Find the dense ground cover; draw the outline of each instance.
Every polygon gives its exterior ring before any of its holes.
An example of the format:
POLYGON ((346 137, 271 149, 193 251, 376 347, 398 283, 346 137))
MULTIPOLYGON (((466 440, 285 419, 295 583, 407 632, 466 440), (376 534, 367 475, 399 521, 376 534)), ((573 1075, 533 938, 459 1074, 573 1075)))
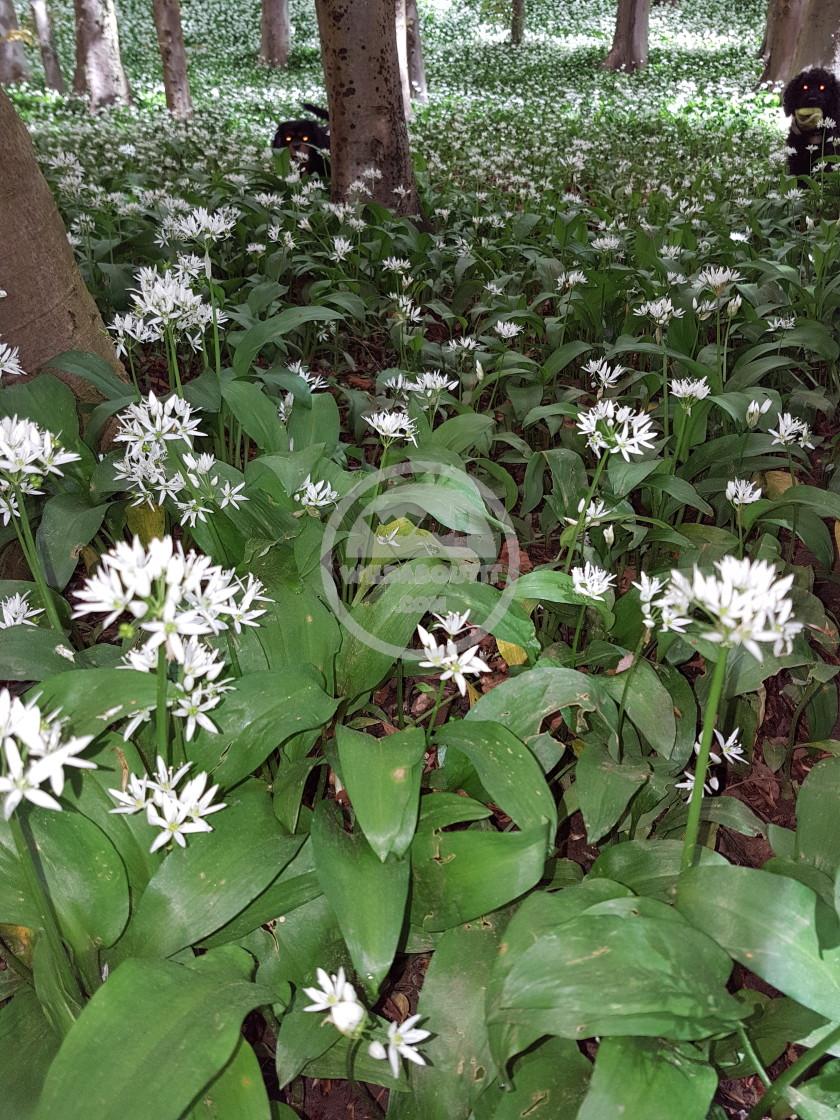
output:
MULTIPOLYGON (((802 190, 786 177, 777 93, 754 90, 764 2, 654 8, 649 69, 632 77, 599 72, 612 35, 613 3, 530 3, 527 42, 514 52, 490 5, 428 3, 422 20, 431 98, 410 126, 431 234, 366 201, 366 183, 341 207, 265 148, 277 120, 322 97, 313 10, 297 3, 292 65, 279 74, 257 68, 258 4, 183 3, 197 113, 186 125, 166 118, 147 5, 125 0, 119 13, 136 105, 99 114, 31 87, 15 90, 85 274, 131 372, 127 383, 89 356, 64 355, 57 365, 93 383, 105 400, 82 409, 52 376, 16 386, 13 354, 1 350, 3 561, 22 578, 1 582, 0 670, 30 707, 4 693, 0 905, 4 960, 0 1037, 33 1039, 7 1115, 120 1116, 128 1081, 138 1085, 136 1117, 343 1115, 345 1096, 319 1099, 312 1078, 368 1083, 357 1108, 408 1120, 515 1117, 759 1118, 762 1081, 808 1120, 835 1114, 838 1076, 837 726, 835 601, 838 205, 828 175, 802 190)), ((69 72, 72 6, 55 4, 60 49, 69 72)))

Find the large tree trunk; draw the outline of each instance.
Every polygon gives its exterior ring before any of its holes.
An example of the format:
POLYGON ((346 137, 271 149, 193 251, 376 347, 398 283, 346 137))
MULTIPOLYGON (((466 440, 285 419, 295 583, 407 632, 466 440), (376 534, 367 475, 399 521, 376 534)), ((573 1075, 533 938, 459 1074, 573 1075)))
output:
POLYGON ((646 66, 648 59, 648 37, 650 0, 618 0, 618 5, 615 34, 612 47, 602 65, 604 70, 632 72, 646 66))
POLYGON ((30 6, 37 33, 47 87, 64 94, 66 87, 55 47, 52 27, 46 0, 30 0, 30 6))
POLYGON ((28 79, 30 73, 24 50, 23 43, 14 37, 20 29, 12 0, 0 0, 0 84, 9 84, 28 79))
POLYGON ((792 67, 803 14, 808 0, 771 0, 768 11, 762 55, 764 67, 760 82, 787 82, 796 72, 792 67))
POLYGON ((180 12, 179 0, 153 0, 153 14, 162 62, 163 74, 167 107, 175 119, 185 119, 192 115, 193 111, 189 88, 186 58, 180 12))
POLYGON ((124 372, 107 335, 98 310, 81 277, 63 223, 47 183, 39 169, 30 137, 4 91, 0 88, 0 276, 8 293, 0 301, 0 332, 5 342, 20 348, 20 361, 27 373, 34 373, 62 351, 76 349, 98 354, 124 377, 124 372))
POLYGON ((396 41, 394 0, 316 0, 329 109, 331 144, 332 193, 335 200, 344 200, 350 185, 370 169, 376 169, 382 177, 369 181, 374 200, 403 214, 419 214, 421 210, 410 154, 402 99, 396 41))
POLYGON ((525 15, 525 0, 513 0, 512 5, 511 32, 511 45, 521 45, 524 37, 525 15))
POLYGON ((394 0, 395 12, 395 30, 399 71, 404 113, 407 120, 413 119, 413 109, 411 103, 411 92, 408 59, 407 21, 406 0, 394 0))
POLYGON ((411 97, 422 104, 426 104, 428 100, 428 93, 416 0, 406 0, 406 28, 408 55, 408 67, 411 92, 411 97))
POLYGON ((260 62, 268 67, 281 68, 286 66, 290 48, 290 28, 288 6, 288 0, 261 0, 261 31, 260 62))
POLYGON ((130 100, 130 93, 120 53, 118 28, 114 0, 74 0, 76 27, 76 65, 73 82, 73 92, 79 95, 88 94, 91 110, 117 103, 126 105, 130 100))
POLYGON ((830 69, 835 68, 840 58, 840 0, 805 0, 805 9, 802 15, 796 47, 788 77, 792 77, 804 69, 813 66, 822 66, 830 69))

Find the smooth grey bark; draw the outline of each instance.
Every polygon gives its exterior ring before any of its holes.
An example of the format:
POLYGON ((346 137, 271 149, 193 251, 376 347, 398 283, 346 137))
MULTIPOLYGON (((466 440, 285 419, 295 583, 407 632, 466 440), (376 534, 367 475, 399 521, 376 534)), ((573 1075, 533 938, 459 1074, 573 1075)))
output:
POLYGON ((396 41, 394 0, 316 0, 330 121, 332 194, 335 200, 345 199, 350 185, 373 167, 381 176, 370 181, 374 201, 409 216, 422 213, 412 165, 403 106, 396 41))
POLYGON ((840 59, 840 0, 805 0, 800 22, 795 51, 791 62, 789 77, 794 76, 802 70, 812 66, 821 66, 830 69, 836 68, 840 59))
POLYGON ((193 110, 189 88, 186 57, 180 11, 179 0, 153 0, 153 14, 162 63, 164 85, 167 107, 174 118, 182 120, 192 115, 193 110))
POLYGON ((618 6, 614 39, 611 49, 602 65, 603 70, 633 72, 646 66, 648 59, 648 39, 650 0, 618 0, 618 6))
POLYGON ((409 80, 412 99, 416 100, 422 104, 426 104, 428 100, 428 91, 423 57, 418 14, 416 0, 406 0, 406 28, 409 80))
POLYGON ((408 58, 407 19, 406 0, 394 0, 395 14, 395 30, 400 80, 405 118, 409 120, 413 117, 413 109, 411 103, 411 93, 408 58))
MULTIPOLYGON (((63 223, 50 190, 38 166, 30 137, 4 91, 0 88, 0 281, 7 294, 0 301, 0 333, 6 343, 19 347, 21 363, 28 374, 35 373, 64 350, 82 350, 101 355, 122 377, 126 375, 106 332, 98 310, 80 275, 63 223)), ((86 383, 61 374, 77 392, 86 383)))
POLYGON ((786 82, 797 72, 792 67, 803 16, 807 5, 807 0, 770 0, 761 54, 764 61, 764 68, 760 79, 760 83, 773 82, 786 82))
POLYGON ((47 87, 64 94, 66 87, 55 46, 52 25, 46 0, 30 0, 30 5, 36 29, 45 77, 47 87))
POLYGON ((75 94, 88 96, 91 110, 114 104, 127 104, 130 100, 130 92, 120 53, 119 36, 114 0, 73 0, 76 25, 76 64, 72 87, 75 94))
POLYGON ((521 45, 524 36, 525 16, 525 0, 512 0, 511 31, 511 45, 521 45))
POLYGON ((262 64, 269 67, 280 68, 287 66, 291 38, 288 7, 288 0, 261 0, 261 41, 259 59, 262 64))
POLYGON ((0 0, 0 84, 10 84, 28 79, 31 74, 25 53, 23 42, 14 37, 20 31, 13 0, 0 0))

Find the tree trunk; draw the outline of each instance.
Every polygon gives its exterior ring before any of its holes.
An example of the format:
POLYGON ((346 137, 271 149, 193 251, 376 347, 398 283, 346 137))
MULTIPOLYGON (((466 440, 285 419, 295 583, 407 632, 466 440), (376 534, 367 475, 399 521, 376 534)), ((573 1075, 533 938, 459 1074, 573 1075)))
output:
POLYGON ((511 45, 521 45, 524 37, 525 13, 525 0, 513 0, 512 5, 511 32, 511 45))
POLYGON ((63 94, 66 87, 55 47, 52 27, 46 0, 30 0, 30 6, 37 33, 44 72, 47 87, 63 94))
POLYGON ((130 100, 130 92, 121 57, 116 12, 113 0, 74 0, 76 27, 76 64, 73 82, 73 92, 79 95, 88 94, 91 110, 117 103, 126 105, 130 100))
POLYGON ((193 111, 189 88, 186 58, 180 12, 179 0, 153 0, 153 13, 161 57, 167 107, 174 118, 182 120, 191 116, 193 111))
POLYGON ((47 183, 39 169, 30 137, 4 91, 0 88, 0 271, 8 295, 0 300, 0 332, 5 342, 20 348, 20 361, 27 373, 35 373, 60 352, 76 349, 94 353, 105 359, 121 376, 126 376, 110 342, 98 310, 81 277, 63 223, 47 183))
POLYGON ((333 198, 338 202, 346 197, 349 186, 372 167, 382 176, 369 181, 374 200, 403 214, 419 215, 421 209, 410 154, 401 91, 395 29, 394 0, 316 0, 317 11, 328 100, 331 137, 331 165, 333 198))
POLYGON ((646 66, 648 59, 648 37, 650 0, 618 0, 618 6, 615 35, 611 49, 602 65, 604 70, 633 72, 646 66))
POLYGON ((801 19, 798 38, 788 78, 793 77, 803 69, 813 66, 820 66, 830 69, 835 68, 840 58, 840 0, 804 0, 804 11, 801 19))
POLYGON ((411 91, 411 97, 422 104, 426 104, 428 100, 428 94, 416 0, 406 0, 408 63, 409 78, 411 91))
POLYGON ((787 82, 797 71, 793 66, 794 55, 807 0, 770 0, 764 36, 764 48, 762 56, 765 65, 759 82, 787 82))
POLYGON ((288 0, 261 0, 261 31, 260 62, 268 67, 281 68, 286 66, 290 48, 290 30, 288 6, 288 0))
POLYGON ((395 32, 404 115, 408 121, 413 118, 413 109, 411 103, 411 92, 408 62, 408 46, 406 0, 394 0, 395 14, 395 32))
POLYGON ((28 79, 30 75, 29 67, 26 58, 23 43, 14 36, 20 31, 13 0, 0 0, 0 84, 9 84, 28 79))

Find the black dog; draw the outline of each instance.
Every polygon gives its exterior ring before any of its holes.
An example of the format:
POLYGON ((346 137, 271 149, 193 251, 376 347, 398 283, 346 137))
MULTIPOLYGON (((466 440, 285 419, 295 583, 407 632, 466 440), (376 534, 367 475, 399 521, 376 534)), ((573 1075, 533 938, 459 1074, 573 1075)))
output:
POLYGON ((783 91, 782 102, 785 114, 793 118, 787 141, 788 147, 793 149, 788 158, 789 174, 800 176, 812 174, 812 169, 828 156, 840 155, 840 149, 831 141, 840 139, 840 83, 830 71, 820 68, 812 68, 803 71, 794 78, 783 91))
MULTIPOLYGON (((271 146, 276 149, 285 147, 289 150, 293 167, 297 166, 301 172, 318 175, 324 178, 329 178, 328 163, 323 154, 329 151, 330 141, 328 128, 312 120, 295 120, 280 122, 271 146)), ((308 103, 303 103, 303 108, 322 120, 328 121, 328 111, 308 103)))

